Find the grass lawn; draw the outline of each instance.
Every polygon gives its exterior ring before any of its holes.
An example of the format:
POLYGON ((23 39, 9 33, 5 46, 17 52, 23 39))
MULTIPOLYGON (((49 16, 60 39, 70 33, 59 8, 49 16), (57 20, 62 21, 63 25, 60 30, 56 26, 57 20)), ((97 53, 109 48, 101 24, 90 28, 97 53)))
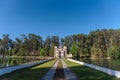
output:
POLYGON ((32 67, 19 70, 13 72, 2 76, 1 75, 0 80, 40 80, 50 68, 56 61, 57 60, 53 60, 49 61, 45 63, 38 65, 32 67))
POLYGON ((98 71, 94 69, 89 68, 85 66, 79 64, 66 60, 65 61, 65 62, 67 65, 76 76, 76 78, 77 76, 79 80, 120 80, 120 79, 110 76, 109 75, 102 72, 98 71))

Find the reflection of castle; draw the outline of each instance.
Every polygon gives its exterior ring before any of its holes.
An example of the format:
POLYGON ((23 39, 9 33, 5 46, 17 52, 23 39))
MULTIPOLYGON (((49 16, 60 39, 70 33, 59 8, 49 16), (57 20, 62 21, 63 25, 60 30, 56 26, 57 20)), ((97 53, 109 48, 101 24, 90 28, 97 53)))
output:
POLYGON ((60 45, 58 49, 57 46, 54 46, 54 58, 66 58, 67 56, 67 50, 66 46, 62 47, 60 45))

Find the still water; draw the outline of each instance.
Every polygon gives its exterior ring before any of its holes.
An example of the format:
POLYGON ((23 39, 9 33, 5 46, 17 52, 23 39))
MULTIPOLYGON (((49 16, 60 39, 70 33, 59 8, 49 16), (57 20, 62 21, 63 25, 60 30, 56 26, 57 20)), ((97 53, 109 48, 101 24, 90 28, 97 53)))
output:
POLYGON ((34 62, 39 60, 41 59, 31 58, 11 58, 7 57, 3 58, 0 57, 0 68, 3 68, 13 66, 22 64, 30 62, 34 62))
POLYGON ((116 70, 119 70, 120 72, 120 59, 80 59, 80 61, 81 61, 92 64, 104 67, 116 70))

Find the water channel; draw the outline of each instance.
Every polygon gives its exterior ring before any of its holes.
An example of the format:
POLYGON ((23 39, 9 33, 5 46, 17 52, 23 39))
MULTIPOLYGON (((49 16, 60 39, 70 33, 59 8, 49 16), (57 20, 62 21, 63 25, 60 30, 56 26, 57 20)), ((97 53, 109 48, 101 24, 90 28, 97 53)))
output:
POLYGON ((39 61, 41 59, 33 58, 16 58, 4 57, 5 58, 0 57, 0 68, 11 67, 9 66, 14 66, 26 63, 31 62, 39 61))
POLYGON ((120 72, 120 59, 79 59, 79 61, 80 61, 92 64, 104 67, 109 68, 115 70, 119 70, 120 72))

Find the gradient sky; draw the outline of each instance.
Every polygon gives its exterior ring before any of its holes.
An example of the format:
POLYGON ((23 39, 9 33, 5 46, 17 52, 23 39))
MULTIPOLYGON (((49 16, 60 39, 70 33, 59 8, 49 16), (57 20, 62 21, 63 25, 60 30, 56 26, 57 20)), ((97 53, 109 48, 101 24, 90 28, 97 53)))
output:
POLYGON ((62 37, 74 34, 82 33, 87 34, 91 31, 98 29, 104 29, 104 28, 108 29, 112 28, 115 29, 119 29, 120 27, 120 0, 0 0, 0 38, 1 38, 3 34, 10 34, 10 38, 13 38, 20 37, 20 34, 25 34, 34 33, 43 37, 44 40, 49 34, 51 36, 56 35, 62 37))

